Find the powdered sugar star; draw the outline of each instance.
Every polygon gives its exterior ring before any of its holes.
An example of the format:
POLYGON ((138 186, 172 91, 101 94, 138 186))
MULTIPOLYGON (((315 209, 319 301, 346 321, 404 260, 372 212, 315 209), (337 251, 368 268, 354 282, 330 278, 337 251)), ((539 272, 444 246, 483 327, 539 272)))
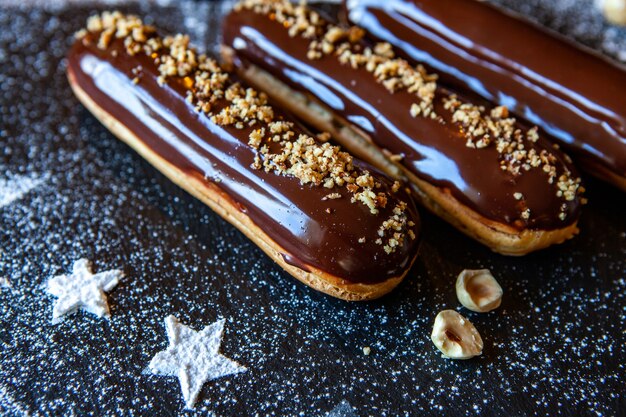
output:
POLYGON ((100 317, 109 316, 109 310, 105 293, 103 292, 112 290, 118 283, 120 278, 123 277, 123 272, 119 270, 111 270, 93 274, 90 261, 83 258, 74 262, 72 274, 55 276, 48 281, 46 291, 52 295, 58 297, 54 305, 52 323, 58 323, 60 317, 81 308, 100 317))
POLYGON ((8 205, 21 198, 26 194, 40 185, 47 179, 47 176, 40 177, 33 175, 27 176, 13 175, 12 177, 5 179, 0 179, 0 208, 8 205))
POLYGON ((207 326, 202 331, 195 331, 179 322, 177 318, 171 315, 165 318, 169 344, 166 350, 159 352, 154 356, 149 365, 149 370, 154 374, 177 376, 180 382, 182 393, 188 409, 192 408, 204 383, 217 378, 246 371, 245 367, 219 353, 219 348, 221 343, 225 321, 224 319, 207 326))

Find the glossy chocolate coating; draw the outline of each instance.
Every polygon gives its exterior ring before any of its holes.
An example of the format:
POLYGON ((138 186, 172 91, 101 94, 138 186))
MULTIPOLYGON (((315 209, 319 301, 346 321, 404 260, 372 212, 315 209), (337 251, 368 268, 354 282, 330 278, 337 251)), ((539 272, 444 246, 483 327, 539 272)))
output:
MULTIPOLYGON (((450 191, 453 196, 486 218, 520 229, 554 230, 573 223, 578 217, 580 202, 578 198, 566 203, 567 218, 563 222, 558 216, 564 200, 557 197, 555 186, 548 184, 547 174, 535 169, 516 177, 501 170, 498 153, 494 146, 478 150, 465 147, 466 139, 461 129, 451 121, 452 114, 443 108, 442 98, 448 95, 450 91, 439 88, 435 102, 435 111, 445 120, 445 124, 428 118, 411 116, 410 107, 416 100, 415 95, 402 90, 391 93, 364 68, 354 69, 347 65, 342 65, 334 55, 326 55, 312 61, 306 57, 310 41, 299 36, 290 37, 284 27, 269 17, 250 10, 243 9, 229 13, 224 24, 223 42, 235 51, 235 66, 255 65, 269 72, 293 88, 316 98, 327 105, 333 112, 357 126, 369 135, 377 145, 395 154, 404 154, 402 165, 418 177, 450 191), (516 192, 522 192, 532 213, 528 221, 520 220, 521 202, 514 198, 516 192)), ((561 152, 552 152, 558 157, 557 168, 559 173, 567 169, 575 171, 561 152)), ((548 142, 542 141, 527 146, 539 149, 549 148, 548 142)))
POLYGON ((349 18, 376 37, 397 47, 410 57, 436 70, 444 81, 471 90, 487 99, 503 104, 518 115, 539 126, 555 138, 583 163, 600 164, 619 177, 626 177, 626 94, 622 91, 626 86, 626 72, 594 52, 580 47, 556 33, 551 33, 537 25, 502 11, 484 2, 461 0, 350 0, 346 2, 349 18))
MULTIPOLYGON (((189 175, 212 182, 220 189, 226 199, 230 200, 270 237, 286 251, 282 256, 291 264, 307 270, 309 265, 352 283, 377 283, 405 274, 416 254, 418 242, 408 238, 394 253, 386 254, 381 246, 374 243, 381 223, 390 216, 398 198, 408 203, 406 214, 417 225, 412 229, 419 234, 419 217, 409 195, 402 191, 395 193, 378 215, 372 215, 364 205, 350 203, 346 189, 329 189, 319 186, 301 185, 299 179, 258 170, 251 167, 256 151, 247 144, 251 128, 240 129, 215 125, 205 114, 196 112, 185 100, 185 87, 181 78, 170 78, 164 87, 157 84, 158 71, 153 59, 142 53, 129 56, 120 40, 115 40, 106 51, 98 49, 93 42, 76 41, 68 56, 69 70, 77 83, 98 105, 126 127, 159 156, 189 175), (341 199, 321 201, 326 194, 339 191, 346 195, 341 199), (138 84, 133 84, 133 69, 142 66, 138 84), (364 243, 357 242, 364 235, 368 240, 364 243), (333 213, 325 212, 328 207, 333 213)), ((390 191, 392 181, 362 162, 355 161, 355 166, 361 170, 368 169, 383 186, 380 190, 390 191)), ((287 119, 275 108, 276 119, 287 119)), ((219 111, 219 102, 214 108, 219 111)))

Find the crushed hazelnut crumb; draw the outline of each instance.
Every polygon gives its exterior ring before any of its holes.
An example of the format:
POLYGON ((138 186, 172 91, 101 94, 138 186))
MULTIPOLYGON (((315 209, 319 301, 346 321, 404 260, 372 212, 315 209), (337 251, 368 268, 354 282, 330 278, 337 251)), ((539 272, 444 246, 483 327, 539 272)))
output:
POLYGON ((332 193, 327 195, 322 198, 323 201, 330 200, 338 199, 342 197, 343 196, 339 193, 332 193))
POLYGON ((251 10, 256 13, 271 16, 273 20, 287 28, 290 37, 300 36, 310 41, 306 57, 311 60, 316 60, 326 56, 332 56, 338 59, 340 63, 355 68, 364 68, 391 93, 402 89, 416 95, 417 102, 411 109, 411 114, 435 119, 437 116, 434 110, 433 103, 436 87, 436 76, 427 73, 423 66, 412 67, 406 60, 396 57, 392 47, 389 43, 379 43, 371 47, 364 47, 360 42, 364 35, 364 30, 353 26, 346 28, 331 24, 321 19, 318 13, 307 8, 305 3, 294 4, 286 0, 281 1, 263 0, 242 0, 235 6, 235 10, 251 10))
MULTIPOLYGON (((571 172, 567 170, 557 178, 557 157, 546 149, 537 150, 532 144, 538 141, 539 137, 537 127, 533 127, 524 133, 517 127, 515 118, 509 117, 508 109, 504 106, 496 107, 487 115, 484 107, 462 102, 454 95, 444 98, 444 108, 452 113, 452 121, 463 126, 467 148, 479 149, 487 147, 493 143, 500 157, 500 168, 514 176, 518 176, 532 169, 540 169, 547 174, 547 183, 552 184, 556 183, 557 187, 556 196, 571 202, 582 192, 580 188, 580 178, 574 178, 571 172)), ((523 195, 518 192, 513 195, 518 200, 522 199, 523 195)), ((529 212, 522 214, 522 218, 528 220, 529 212)))
POLYGON ((328 132, 323 132, 316 135, 317 139, 321 142, 326 142, 331 139, 331 134, 328 132))
MULTIPOLYGON (((354 167, 352 156, 327 142, 322 143, 310 136, 296 132, 293 123, 281 120, 276 116, 265 95, 231 80, 228 73, 222 70, 215 61, 198 52, 189 45, 189 37, 181 34, 160 38, 153 27, 145 25, 136 16, 127 16, 117 12, 106 12, 88 19, 87 31, 78 32, 77 36, 84 37, 90 32, 97 35, 97 47, 107 50, 115 39, 120 39, 127 54, 134 55, 142 53, 152 58, 158 69, 157 81, 161 86, 170 83, 178 83, 186 89, 185 100, 198 112, 204 113, 214 123, 222 127, 241 130, 255 125, 248 135, 248 144, 255 152, 251 167, 270 173, 297 178, 302 185, 321 186, 333 191, 326 195, 323 200, 342 198, 342 193, 335 191, 344 187, 351 196, 351 202, 363 204, 373 216, 386 207, 390 195, 380 190, 382 186, 368 171, 354 167)), ((415 233, 409 229, 405 203, 400 201, 395 206, 390 217, 383 222, 378 232, 380 245, 384 245, 385 252, 392 253, 402 245, 407 234, 413 239, 415 233)), ((322 34, 316 29, 312 30, 310 24, 317 25, 322 20, 312 12, 304 12, 301 6, 290 5, 284 10, 283 17, 288 24, 292 36, 300 35, 310 39, 322 34)), ((332 45, 341 38, 354 43, 363 36, 362 30, 356 29, 346 31, 338 27, 323 38, 332 45)), ((138 82, 142 69, 138 67, 133 70, 134 82, 138 82)), ((325 132, 319 136, 320 141, 328 140, 330 136, 325 132)), ((394 193, 398 191, 400 184, 396 182, 391 189, 394 193)), ((327 208, 326 213, 332 213, 333 209, 327 208)), ((112 48, 111 53, 118 51, 112 48)))
MULTIPOLYGON (((489 109, 461 101, 457 96, 437 90, 437 76, 429 73, 421 66, 412 66, 405 60, 397 57, 392 46, 384 42, 371 46, 360 41, 364 34, 363 30, 355 27, 341 27, 324 21, 316 11, 308 9, 305 3, 299 4, 285 0, 242 0, 235 6, 235 10, 249 10, 268 16, 288 29, 291 37, 300 36, 308 41, 308 58, 314 60, 327 57, 336 59, 343 65, 356 69, 363 68, 391 93, 404 91, 415 95, 416 100, 408 110, 411 116, 435 119, 444 124, 446 119, 435 113, 434 106, 436 94, 440 94, 444 109, 452 113, 452 122, 461 125, 465 146, 474 150, 479 150, 494 147, 498 152, 501 170, 515 176, 519 176, 530 170, 539 169, 545 173, 547 183, 556 187, 556 196, 572 202, 581 194, 580 181, 566 168, 562 173, 558 159, 551 151, 533 146, 540 138, 537 127, 522 131, 506 106, 499 106, 489 109)), ((366 192, 352 199, 368 205, 374 199, 372 193, 366 192)), ((400 155, 389 157, 396 161, 402 159, 400 155)))

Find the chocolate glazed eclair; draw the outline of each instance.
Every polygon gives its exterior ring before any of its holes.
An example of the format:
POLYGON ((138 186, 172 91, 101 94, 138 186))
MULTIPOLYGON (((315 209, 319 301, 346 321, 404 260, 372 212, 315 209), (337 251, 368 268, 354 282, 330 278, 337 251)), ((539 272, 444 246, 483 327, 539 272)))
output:
POLYGON ((367 30, 370 34, 399 48, 405 54, 437 71, 443 80, 473 91, 488 99, 508 106, 511 111, 541 127, 569 152, 584 169, 626 191, 626 95, 623 91, 626 85, 626 71, 595 52, 579 46, 559 35, 484 2, 461 0, 346 0, 345 4, 351 21, 367 30))
POLYGON ((399 184, 338 148, 314 139, 277 109, 269 105, 265 96, 239 83, 212 60, 190 48, 187 36, 159 37, 153 27, 143 25, 139 18, 114 12, 90 18, 86 29, 79 32, 68 56, 68 78, 77 97, 107 128, 178 185, 199 199, 240 230, 290 274, 315 289, 345 300, 364 300, 378 297, 392 290, 405 276, 417 254, 419 225, 418 215, 409 195, 399 184))
POLYGON ((535 128, 528 129, 509 116, 506 107, 486 108, 467 101, 464 96, 439 85, 435 76, 396 57, 390 44, 370 44, 364 38, 364 31, 355 27, 345 28, 331 24, 305 6, 292 4, 287 1, 247 0, 237 4, 225 20, 222 55, 225 61, 233 65, 246 80, 266 90, 270 96, 316 127, 330 131, 347 148, 391 174, 408 177, 420 202, 465 233, 500 253, 511 255, 520 255, 564 241, 576 234, 582 191, 580 181, 568 157, 548 144, 535 128))

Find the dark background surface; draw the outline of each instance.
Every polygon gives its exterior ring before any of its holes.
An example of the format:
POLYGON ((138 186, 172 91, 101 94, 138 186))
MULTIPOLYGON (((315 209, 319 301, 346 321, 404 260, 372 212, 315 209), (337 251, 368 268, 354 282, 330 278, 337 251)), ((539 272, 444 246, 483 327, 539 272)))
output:
MULTIPOLYGON (((178 379, 142 374, 153 355, 168 345, 162 318, 171 313, 196 330, 222 317, 228 319, 221 352, 249 368, 247 372, 205 383, 195 411, 204 415, 327 415, 345 416, 392 415, 625 415, 624 397, 626 325, 626 199, 623 193, 587 177, 589 201, 580 223, 581 234, 570 242, 520 259, 495 255, 423 210, 424 236, 421 255, 407 278, 396 291, 379 301, 356 304, 333 299, 303 286, 281 270, 237 230, 175 186, 102 127, 73 97, 64 75, 64 53, 88 15, 107 6, 66 6, 55 1, 44 8, 24 2, 21 7, 5 4, 0 11, 0 193, 7 192, 7 182, 26 177, 40 182, 30 193, 0 209, 0 276, 9 279, 11 286, 0 286, 0 415, 185 415, 178 379), (96 271, 121 267, 127 276, 108 296, 112 317, 108 321, 80 311, 54 326, 50 322, 54 298, 45 293, 44 284, 51 276, 70 272, 73 261, 83 256, 93 260, 96 271), (444 308, 456 308, 476 325, 486 343, 483 356, 459 363, 442 359, 429 338, 435 315, 444 308), (464 268, 490 268, 505 290, 502 308, 482 316, 460 308, 454 292, 455 276, 464 268), (372 348, 369 357, 362 353, 364 345, 372 348)), ((605 26, 588 1, 528 1, 519 9, 618 58, 625 31, 605 26), (589 28, 576 30, 575 19, 589 28)), ((226 4, 184 1, 170 4, 130 4, 119 8, 136 12, 165 30, 190 32, 193 42, 212 50, 226 4)))

